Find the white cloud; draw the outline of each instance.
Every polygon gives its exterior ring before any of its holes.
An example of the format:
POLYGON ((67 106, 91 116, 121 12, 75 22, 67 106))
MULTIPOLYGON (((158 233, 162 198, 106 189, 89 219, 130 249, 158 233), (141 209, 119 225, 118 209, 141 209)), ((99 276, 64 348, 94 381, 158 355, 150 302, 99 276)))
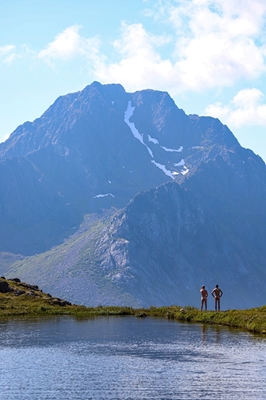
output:
POLYGON ((6 55, 8 53, 12 52, 15 48, 15 46, 13 45, 3 45, 5 46, 1 46, 0 49, 0 55, 6 55))
POLYGON ((83 55, 89 58, 96 58, 97 62, 97 57, 99 44, 99 40, 96 38, 91 38, 87 39, 83 37, 79 34, 80 27, 79 25, 75 25, 66 29, 62 32, 56 36, 53 42, 49 43, 47 47, 39 52, 38 57, 48 62, 58 59, 69 60, 77 56, 83 55))
POLYGON ((214 117, 218 118, 229 126, 233 128, 239 128, 245 126, 266 126, 266 106, 265 97, 261 91, 255 88, 245 89, 238 92, 230 103, 226 105, 222 105, 221 103, 216 103, 208 106, 205 110, 205 114, 214 117))
POLYGON ((265 63, 266 47, 257 40, 263 36, 266 11, 266 4, 260 0, 243 0, 239 2, 233 2, 229 0, 192 0, 190 1, 181 1, 176 5, 169 6, 169 18, 175 29, 176 35, 176 45, 175 54, 177 60, 175 66, 177 71, 181 74, 182 80, 189 88, 196 90, 211 87, 227 86, 242 78, 247 79, 253 79, 265 71, 265 63))
MULTIPOLYGON (((100 41, 98 37, 87 38, 81 35, 79 25, 72 25, 59 34, 43 49, 36 53, 31 52, 32 57, 37 57, 50 64, 55 63, 60 60, 67 62, 75 58, 82 57, 89 63, 88 70, 93 78, 105 83, 121 83, 126 89, 131 91, 149 88, 169 91, 173 97, 185 91, 204 91, 215 88, 230 87, 240 81, 248 81, 262 76, 266 71, 266 49, 265 30, 266 2, 259 0, 243 0, 236 2, 229 0, 160 0, 156 2, 146 2, 147 5, 152 3, 154 7, 145 14, 156 19, 156 30, 162 26, 162 34, 158 35, 148 32, 141 23, 130 24, 122 23, 120 38, 111 43, 112 61, 104 54, 100 52, 100 41), (163 31, 166 27, 167 23, 168 36, 163 31), (115 62, 113 50, 117 51, 115 62), (167 57, 163 56, 165 48, 167 57)), ((16 54, 14 46, 3 46, 0 50, 0 54, 6 63, 11 63, 15 57, 26 55, 22 53, 16 54)))
POLYGON ((266 47, 263 37, 265 29, 266 4, 260 0, 243 0, 237 3, 230 0, 185 0, 177 2, 164 0, 156 3, 156 23, 160 18, 172 27, 173 33, 171 38, 164 35, 155 36, 147 32, 141 24, 123 25, 121 39, 113 43, 120 58, 118 62, 110 64, 102 63, 98 66, 97 77, 104 82, 113 81, 123 83, 128 90, 145 87, 162 88, 170 90, 173 95, 186 90, 198 91, 210 88, 229 86, 240 80, 251 80, 260 76, 266 71, 265 59, 266 53, 266 47), (159 47, 171 41, 174 52, 165 60, 161 55, 159 47))
POLYGON ((158 47, 168 43, 170 39, 166 35, 156 36, 148 33, 141 24, 134 24, 130 25, 122 24, 122 36, 120 40, 116 40, 113 44, 121 58, 119 62, 109 64, 104 62, 99 63, 95 72, 97 78, 102 82, 117 82, 121 83, 129 90, 133 90, 150 87, 162 89, 168 81, 168 86, 173 84, 174 79, 173 74, 174 72, 172 63, 169 59, 163 60, 157 50, 158 47))
POLYGON ((8 64, 10 64, 16 56, 15 51, 16 47, 13 45, 5 45, 0 47, 0 57, 3 57, 3 63, 8 64))
POLYGON ((0 47, 0 55, 3 59, 3 63, 8 65, 12 63, 16 60, 21 59, 32 58, 32 57, 35 53, 31 51, 27 44, 23 44, 18 47, 14 45, 7 45, 0 47))

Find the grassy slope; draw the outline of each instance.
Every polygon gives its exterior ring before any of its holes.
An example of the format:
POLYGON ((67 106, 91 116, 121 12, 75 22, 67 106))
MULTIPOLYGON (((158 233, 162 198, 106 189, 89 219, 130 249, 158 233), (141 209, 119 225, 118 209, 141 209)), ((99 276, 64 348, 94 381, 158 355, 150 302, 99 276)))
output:
POLYGON ((177 320, 177 321, 223 325, 227 326, 236 327, 256 333, 266 334, 266 306, 245 310, 232 310, 216 312, 212 311, 200 311, 195 308, 189 307, 181 309, 177 306, 163 307, 152 307, 148 309, 135 309, 128 307, 101 307, 91 308, 72 304, 60 299, 51 296, 43 292, 37 287, 20 282, 16 282, 0 278, 0 282, 7 282, 12 291, 5 293, 0 293, 0 319, 19 317, 47 317, 57 315, 68 315, 77 318, 87 318, 96 316, 111 315, 132 315, 140 317, 149 316, 159 317, 177 320))
MULTIPOLYGON (((73 274, 78 269, 76 265, 78 261, 78 255, 80 248, 87 244, 87 255, 90 260, 93 260, 93 254, 90 255, 89 249, 93 253, 93 246, 95 241, 98 237, 101 230, 109 220, 108 217, 102 218, 92 215, 88 215, 84 217, 84 221, 81 225, 78 231, 67 239, 61 244, 52 248, 51 250, 32 256, 24 257, 18 260, 10 258, 9 263, 6 261, 7 266, 5 266, 4 273, 15 276, 28 276, 36 280, 36 278, 41 276, 44 281, 50 279, 50 275, 54 273, 55 266, 59 265, 63 265, 69 268, 70 272, 73 270, 73 274)), ((5 253, 1 253, 1 264, 2 262, 2 258, 5 253)))
MULTIPOLYGON (((79 303, 83 303, 84 299, 76 300, 72 300, 78 297, 77 292, 79 289, 81 293, 84 289, 80 281, 85 279, 90 295, 96 286, 100 293, 109 293, 109 296, 120 299, 120 304, 137 304, 137 301, 128 293, 122 291, 116 283, 106 276, 108 274, 99 267, 100 262, 95 254, 95 242, 101 238, 105 232, 105 228, 116 211, 116 208, 100 215, 96 214, 92 214, 84 216, 84 221, 78 230, 71 236, 61 244, 50 249, 49 251, 32 256, 16 258, 4 253, 0 253, 0 275, 2 274, 9 278, 17 277, 18 276, 25 281, 37 283, 47 291, 51 291, 59 296, 66 298, 79 303), (65 295, 65 288, 68 287, 68 296, 65 295), (2 259, 6 261, 3 268, 3 263, 2 259), (87 283, 92 282, 91 288, 87 283)), ((101 304, 101 299, 95 303, 101 304)))

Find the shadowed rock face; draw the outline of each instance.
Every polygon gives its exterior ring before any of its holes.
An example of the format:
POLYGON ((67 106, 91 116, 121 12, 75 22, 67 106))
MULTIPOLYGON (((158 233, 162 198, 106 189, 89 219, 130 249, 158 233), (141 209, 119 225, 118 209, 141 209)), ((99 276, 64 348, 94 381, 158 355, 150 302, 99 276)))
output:
POLYGON ((135 305, 199 304, 199 287, 204 283, 210 291, 218 282, 226 294, 223 299, 224 307, 247 307, 264 303, 266 244, 266 170, 265 163, 251 151, 242 148, 229 130, 216 119, 186 114, 178 108, 167 93, 149 90, 128 94, 121 85, 102 85, 96 82, 80 92, 61 97, 37 120, 20 125, 0 148, 0 250, 22 255, 3 256, 2 272, 11 275, 13 270, 27 282, 34 281, 46 290, 77 303, 92 305, 104 304, 135 305), (45 257, 36 255, 24 261, 22 256, 45 252, 45 257))

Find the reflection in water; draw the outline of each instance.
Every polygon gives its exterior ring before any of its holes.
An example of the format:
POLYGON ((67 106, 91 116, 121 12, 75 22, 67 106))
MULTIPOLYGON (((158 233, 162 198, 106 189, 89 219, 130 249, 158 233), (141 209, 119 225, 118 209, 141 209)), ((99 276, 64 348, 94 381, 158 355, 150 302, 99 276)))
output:
POLYGON ((215 342, 218 343, 220 342, 221 334, 221 327, 219 326, 215 326, 214 329, 214 334, 215 342))
POLYGON ((25 399, 54 399, 58 400, 77 399, 162 399, 166 400, 177 399, 266 399, 266 341, 239 331, 226 329, 218 326, 183 324, 172 321, 151 318, 139 319, 132 317, 110 317, 78 322, 69 318, 58 318, 53 320, 29 321, 17 321, 0 323, 0 399, 10 400, 25 399))
POLYGON ((206 344, 205 343, 207 342, 208 338, 208 328, 204 323, 201 328, 201 339, 202 343, 206 344))
POLYGON ((203 343, 208 343, 208 335, 210 332, 212 340, 216 343, 219 343, 221 339, 221 331, 225 329, 224 327, 222 328, 221 326, 217 325, 211 327, 207 325, 203 324, 201 328, 201 338, 203 343))

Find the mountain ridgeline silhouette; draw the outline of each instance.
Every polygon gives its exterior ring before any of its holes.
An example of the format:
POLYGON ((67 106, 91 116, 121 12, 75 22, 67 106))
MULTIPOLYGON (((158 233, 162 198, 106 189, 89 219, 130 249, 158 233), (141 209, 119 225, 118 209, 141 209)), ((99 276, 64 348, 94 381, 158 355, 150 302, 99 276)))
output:
POLYGON ((199 304, 199 288, 203 284, 210 289, 218 282, 225 293, 223 305, 227 307, 249 307, 265 304, 264 288, 266 281, 266 166, 262 159, 250 150, 242 148, 230 130, 217 119, 186 114, 176 106, 168 93, 149 89, 128 94, 120 84, 102 85, 96 81, 82 91, 59 97, 40 118, 23 124, 14 131, 6 142, 0 144, 0 229, 1 273, 10 276, 15 274, 28 282, 34 281, 44 289, 70 301, 91 305, 103 304, 141 306, 179 304, 199 304))

